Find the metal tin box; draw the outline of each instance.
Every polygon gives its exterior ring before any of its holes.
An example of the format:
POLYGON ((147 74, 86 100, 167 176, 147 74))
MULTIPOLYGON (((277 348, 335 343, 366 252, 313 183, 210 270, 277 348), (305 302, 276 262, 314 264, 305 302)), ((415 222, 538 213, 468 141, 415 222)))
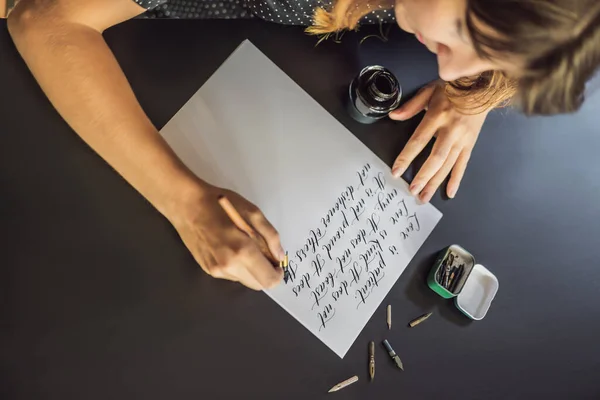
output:
POLYGON ((476 264, 474 256, 459 245, 451 245, 440 252, 440 254, 428 276, 428 286, 441 297, 449 299, 454 298, 456 307, 468 317, 474 320, 480 320, 484 318, 498 290, 499 284, 496 276, 482 265, 476 264))

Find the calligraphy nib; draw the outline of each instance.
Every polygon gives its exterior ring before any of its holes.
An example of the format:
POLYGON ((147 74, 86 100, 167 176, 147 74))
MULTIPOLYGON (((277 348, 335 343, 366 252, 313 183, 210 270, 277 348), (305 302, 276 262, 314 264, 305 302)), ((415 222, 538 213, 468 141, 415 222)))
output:
POLYGON ((398 368, 400 368, 403 372, 404 370, 403 365, 399 357, 397 355, 393 357, 393 358, 398 368))
POLYGON ((286 283, 286 285, 289 279, 289 272, 287 267, 285 267, 284 270, 284 275, 283 280, 284 278, 284 283, 286 283))

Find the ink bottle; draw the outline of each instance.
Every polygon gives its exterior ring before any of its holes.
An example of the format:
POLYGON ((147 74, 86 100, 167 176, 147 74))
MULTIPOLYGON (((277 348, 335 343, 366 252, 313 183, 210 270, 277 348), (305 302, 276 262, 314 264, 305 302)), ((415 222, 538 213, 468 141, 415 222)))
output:
POLYGON ((366 66, 350 84, 349 91, 349 100, 347 106, 348 111, 353 118, 359 122, 369 124, 387 116, 393 110, 398 107, 402 96, 402 89, 396 77, 387 69, 381 66, 366 66))

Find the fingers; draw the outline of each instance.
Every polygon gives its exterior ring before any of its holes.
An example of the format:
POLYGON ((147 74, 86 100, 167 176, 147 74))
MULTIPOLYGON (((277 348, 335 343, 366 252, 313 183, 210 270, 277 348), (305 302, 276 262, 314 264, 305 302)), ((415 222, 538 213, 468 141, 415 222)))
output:
POLYGON ((460 153, 459 149, 453 148, 448 155, 445 161, 439 170, 435 174, 428 182, 423 190, 419 196, 420 200, 424 202, 429 202, 438 188, 443 182, 450 173, 458 158, 460 153))
POLYGON ((459 156, 452 170, 450 179, 448 183, 447 190, 447 194, 449 198, 454 198, 458 190, 461 181, 464 175, 467 165, 471 155, 471 150, 464 150, 459 156))
POLYGON ((435 90, 435 85, 429 85, 420 90, 413 98, 408 101, 403 105, 389 114, 390 118, 394 120, 398 120, 402 121, 407 120, 413 117, 423 110, 427 107, 431 97, 435 90))
POLYGON ((393 177, 401 177, 408 167, 427 145, 435 134, 437 137, 432 152, 413 180, 410 189, 413 195, 418 195, 422 201, 429 201, 438 187, 450 175, 447 192, 450 199, 455 196, 466 168, 470 155, 486 117, 487 113, 469 116, 460 113, 446 96, 443 86, 433 84, 426 87, 402 107, 390 114, 390 118, 400 120, 409 119, 424 108, 428 111, 412 136, 396 160, 392 168, 393 177))
POLYGON ((260 210, 256 209, 249 213, 247 217, 250 223, 258 233, 266 242, 270 252, 278 261, 283 260, 285 256, 285 252, 281 244, 280 237, 277 231, 273 226, 266 218, 260 210))
POLYGON ((238 282, 251 289, 256 291, 260 291, 264 289, 264 288, 250 272, 245 268, 239 265, 232 269, 232 273, 236 275, 231 275, 227 273, 224 273, 222 279, 226 279, 231 281, 238 282))
POLYGON ((274 256, 282 260, 285 256, 277 232, 257 207, 236 193, 223 189, 215 188, 213 195, 203 197, 204 202, 198 205, 197 214, 183 220, 175 226, 183 241, 204 271, 212 277, 239 282, 252 289, 261 290, 273 287, 283 280, 283 270, 279 266, 278 260, 270 260, 274 256), (219 200, 225 198, 229 200, 235 213, 227 212, 219 200), (244 219, 245 227, 241 226, 240 219, 244 219))
MULTIPOLYGON (((281 268, 275 267, 267 259, 253 240, 248 245, 239 252, 238 257, 238 268, 232 271, 232 275, 236 277, 245 285, 247 281, 251 284, 258 284, 260 290, 275 287, 283 278, 283 272, 281 268)), ((246 285, 252 288, 254 286, 246 285)))
POLYGON ((208 268, 207 272, 212 276, 216 278, 237 281, 250 288, 256 290, 261 290, 274 287, 283 279, 283 271, 279 268, 275 268, 265 257, 257 246, 254 241, 247 237, 242 238, 239 250, 226 249, 215 257, 217 262, 208 268))
POLYGON ((392 168, 392 175, 397 178, 402 176, 410 164, 427 145, 435 134, 439 123, 435 118, 430 117, 426 114, 421 122, 405 146, 397 158, 392 168))
POLYGON ((249 223, 252 233, 250 237, 243 233, 228 221, 230 229, 223 232, 224 236, 219 241, 228 245, 220 250, 220 256, 216 257, 220 262, 221 273, 225 279, 233 278, 248 287, 257 290, 271 288, 278 284, 284 278, 282 269, 274 265, 284 258, 285 254, 280 242, 279 235, 275 228, 270 224, 258 207, 248 201, 236 193, 230 192, 228 195, 244 220, 249 223))
POLYGON ((243 283, 236 277, 227 273, 226 273, 224 269, 221 269, 217 271, 213 271, 213 274, 208 273, 212 278, 222 279, 234 282, 238 282, 244 284, 244 286, 248 287, 254 290, 258 291, 262 290, 259 284, 253 278, 243 283))
POLYGON ((226 273, 222 271, 219 273, 211 275, 213 278, 228 280, 234 282, 238 282, 251 289, 257 291, 263 290, 263 288, 256 280, 248 271, 240 270, 242 277, 237 277, 226 273))
MULTIPOLYGON (((433 177, 442 167, 448 158, 455 142, 456 131, 452 132, 440 131, 437 138, 430 155, 413 180, 410 186, 410 190, 413 195, 419 195, 424 188, 433 177)), ((454 162, 458 156, 458 152, 457 150, 453 160, 454 162)), ((449 168, 447 172, 451 172, 449 168)))

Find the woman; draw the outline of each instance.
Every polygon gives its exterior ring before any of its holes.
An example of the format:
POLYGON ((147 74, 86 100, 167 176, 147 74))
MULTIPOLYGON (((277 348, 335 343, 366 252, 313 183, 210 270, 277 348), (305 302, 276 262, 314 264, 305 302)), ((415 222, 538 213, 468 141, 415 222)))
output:
MULTIPOLYGON (((527 113, 545 114, 575 111, 582 102, 585 85, 600 63, 600 0, 397 0, 395 5, 372 0, 337 0, 335 4, 300 0, 295 3, 284 0, 250 0, 246 7, 255 15, 275 22, 310 25, 309 33, 324 34, 354 28, 361 19, 391 18, 394 14, 401 28, 414 34, 428 49, 437 54, 440 76, 445 81, 428 86, 400 109, 391 114, 391 119, 409 119, 423 109, 428 110, 422 122, 394 164, 392 173, 399 177, 433 136, 437 137, 432 153, 411 184, 411 191, 426 202, 449 174, 448 195, 454 197, 487 111, 511 99, 527 113)), ((163 15, 172 12, 161 0, 106 0, 21 0, 9 17, 9 29, 17 47, 44 91, 62 116, 81 137, 157 208, 175 227, 188 248, 205 271, 214 277, 238 281, 253 289, 269 288, 281 281, 281 271, 272 267, 253 243, 233 225, 217 204, 217 197, 225 192, 244 216, 267 241, 272 252, 282 258, 283 252, 277 233, 257 208, 238 195, 208 184, 187 169, 164 142, 139 105, 121 70, 100 34, 106 28, 144 13, 147 8, 158 8, 163 15)), ((241 5, 233 0, 218 0, 218 3, 202 3, 202 10, 212 11, 211 17, 230 16, 226 11, 241 5)), ((181 12, 196 17, 198 1, 173 0, 181 12)))

